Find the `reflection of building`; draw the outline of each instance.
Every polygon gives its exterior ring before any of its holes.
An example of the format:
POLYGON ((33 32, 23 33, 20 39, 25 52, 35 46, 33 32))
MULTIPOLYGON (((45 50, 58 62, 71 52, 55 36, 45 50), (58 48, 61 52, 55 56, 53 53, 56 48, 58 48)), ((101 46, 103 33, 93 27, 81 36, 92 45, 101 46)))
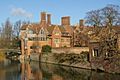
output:
POLYGON ((13 62, 12 63, 10 62, 4 65, 4 63, 1 64, 0 62, 0 80, 18 80, 16 79, 20 78, 20 69, 19 65, 13 62))
POLYGON ((22 63, 21 66, 21 80, 42 80, 42 72, 40 70, 36 70, 36 71, 33 69, 31 67, 29 63, 29 62, 25 63, 22 63))

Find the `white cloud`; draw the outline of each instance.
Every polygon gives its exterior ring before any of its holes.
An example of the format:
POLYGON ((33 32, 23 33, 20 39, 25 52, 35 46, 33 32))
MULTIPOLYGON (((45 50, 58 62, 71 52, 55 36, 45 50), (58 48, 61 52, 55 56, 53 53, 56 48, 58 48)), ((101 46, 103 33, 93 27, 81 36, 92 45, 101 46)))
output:
POLYGON ((28 18, 32 18, 33 16, 33 14, 26 11, 25 9, 21 8, 14 8, 16 7, 12 8, 11 13, 13 16, 20 16, 28 18))

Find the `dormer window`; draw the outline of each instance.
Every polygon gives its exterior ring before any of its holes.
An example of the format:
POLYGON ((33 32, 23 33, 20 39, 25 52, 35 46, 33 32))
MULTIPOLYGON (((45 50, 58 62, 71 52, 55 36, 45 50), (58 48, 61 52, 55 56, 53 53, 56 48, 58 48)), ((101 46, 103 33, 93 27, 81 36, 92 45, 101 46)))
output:
POLYGON ((40 31, 40 34, 43 35, 45 34, 43 27, 40 31))
POLYGON ((40 41, 46 41, 47 40, 46 35, 46 33, 44 29, 45 28, 41 28, 40 33, 39 31, 40 36, 39 34, 40 37, 40 41))
POLYGON ((40 30, 42 31, 39 33, 44 34, 44 30, 40 30))

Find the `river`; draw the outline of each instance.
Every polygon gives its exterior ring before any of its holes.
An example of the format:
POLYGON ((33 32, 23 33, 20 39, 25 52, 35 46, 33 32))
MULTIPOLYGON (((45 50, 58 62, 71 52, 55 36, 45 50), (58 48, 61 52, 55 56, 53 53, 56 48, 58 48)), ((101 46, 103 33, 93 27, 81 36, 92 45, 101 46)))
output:
POLYGON ((118 74, 110 74, 102 72, 98 72, 89 70, 76 68, 64 66, 49 64, 45 63, 33 62, 26 62, 22 63, 18 62, 11 62, 13 63, 6 64, 4 65, 0 64, 0 80, 120 80, 120 75, 118 74))

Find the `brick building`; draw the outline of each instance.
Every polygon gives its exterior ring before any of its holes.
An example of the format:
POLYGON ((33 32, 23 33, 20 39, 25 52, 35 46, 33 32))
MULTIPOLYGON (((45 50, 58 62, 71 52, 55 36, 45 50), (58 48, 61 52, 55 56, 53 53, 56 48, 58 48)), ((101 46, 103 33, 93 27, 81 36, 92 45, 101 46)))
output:
POLYGON ((34 53, 41 52, 41 47, 44 45, 49 45, 54 48, 67 47, 71 47, 71 43, 73 31, 73 29, 70 24, 70 17, 68 16, 62 17, 61 20, 61 25, 57 25, 51 24, 51 14, 46 14, 46 12, 41 12, 41 19, 39 23, 36 23, 26 24, 21 27, 20 33, 21 43, 22 49, 22 53, 27 53, 27 55, 30 55, 30 53, 34 53))
MULTIPOLYGON (((84 25, 84 20, 80 20, 78 25, 74 26, 73 27, 70 23, 70 18, 69 16, 65 16, 61 18, 61 25, 56 25, 51 23, 51 14, 46 14, 46 12, 41 12, 41 17, 40 22, 36 23, 33 23, 22 25, 20 32, 21 43, 22 51, 23 55, 25 52, 27 55, 31 55, 29 54, 34 53, 41 52, 41 49, 43 45, 49 45, 53 48, 70 47, 81 46, 89 46, 90 48, 90 56, 95 55, 93 52, 95 47, 95 53, 97 52, 97 47, 99 47, 98 42, 96 42, 96 39, 92 40, 92 43, 90 39, 97 38, 99 37, 95 37, 96 33, 95 27, 89 26, 89 27, 84 25)), ((117 27, 113 27, 116 32, 117 32, 118 38, 118 46, 120 50, 120 28, 119 26, 117 27)), ((100 30, 103 28, 101 27, 99 28, 101 28, 100 30)))

